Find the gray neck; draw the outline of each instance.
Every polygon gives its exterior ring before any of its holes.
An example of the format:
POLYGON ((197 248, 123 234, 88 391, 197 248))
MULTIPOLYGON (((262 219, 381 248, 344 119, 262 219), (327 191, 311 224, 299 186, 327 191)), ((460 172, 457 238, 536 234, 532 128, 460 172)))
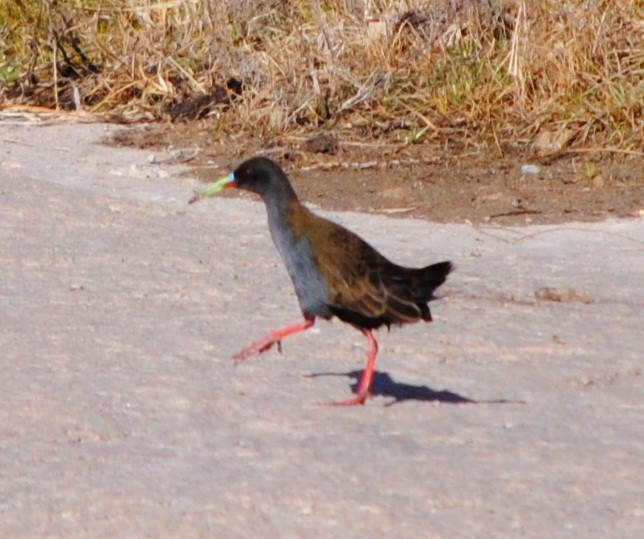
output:
POLYGON ((299 203, 297 196, 290 184, 279 182, 263 197, 267 211, 269 228, 275 240, 275 234, 280 234, 291 237, 292 233, 287 225, 286 219, 289 214, 290 208, 293 203, 299 203))

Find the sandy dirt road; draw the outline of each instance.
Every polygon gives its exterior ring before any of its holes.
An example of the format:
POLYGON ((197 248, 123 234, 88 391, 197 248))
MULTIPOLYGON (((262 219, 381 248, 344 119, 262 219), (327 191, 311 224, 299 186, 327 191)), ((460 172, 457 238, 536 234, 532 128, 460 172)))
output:
POLYGON ((231 355, 273 327, 300 319, 292 287, 267 234, 263 205, 250 199, 211 199, 192 206, 185 204, 196 184, 178 177, 179 167, 149 163, 149 152, 111 148, 97 143, 113 128, 94 124, 29 125, 0 121, 0 537, 433 538, 644 538, 644 220, 513 228, 479 228, 357 214, 330 214, 398 262, 412 265, 450 259, 458 266, 432 308, 436 322, 379 333, 381 349, 374 397, 363 408, 320 407, 317 402, 347 397, 364 360, 362 335, 341 323, 318 322, 313 330, 286 341, 281 355, 274 351, 234 367, 231 355), (572 288, 579 296, 556 302, 535 299, 535 292, 544 286, 572 288))

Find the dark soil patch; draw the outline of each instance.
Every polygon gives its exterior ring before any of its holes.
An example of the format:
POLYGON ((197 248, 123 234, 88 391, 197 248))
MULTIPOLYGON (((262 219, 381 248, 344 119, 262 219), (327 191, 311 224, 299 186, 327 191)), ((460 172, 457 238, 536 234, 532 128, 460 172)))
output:
POLYGON ((259 153, 266 154, 282 164, 302 198, 325 209, 359 211, 409 216, 443 222, 491 222, 512 225, 532 223, 558 223, 568 221, 592 221, 615 217, 641 217, 644 212, 644 161, 640 155, 579 151, 547 160, 523 154, 502 155, 499 149, 443 148, 433 145, 401 145, 359 143, 339 140, 335 153, 313 153, 303 150, 316 145, 307 144, 305 138, 290 137, 263 147, 255 141, 221 140, 221 134, 210 133, 206 121, 172 125, 163 124, 125 131, 115 138, 115 143, 153 149, 199 149, 198 153, 188 151, 192 173, 205 181, 212 181, 246 158, 259 153), (540 170, 537 174, 521 171, 526 164, 536 164, 540 170))

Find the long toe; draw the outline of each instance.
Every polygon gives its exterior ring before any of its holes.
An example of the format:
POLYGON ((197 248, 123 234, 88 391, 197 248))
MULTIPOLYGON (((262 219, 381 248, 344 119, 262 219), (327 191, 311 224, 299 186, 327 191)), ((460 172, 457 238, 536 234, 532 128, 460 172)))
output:
POLYGON ((235 363, 239 363, 243 361, 250 356, 256 353, 261 354, 270 349, 277 342, 272 340, 261 340, 245 348, 233 356, 235 363))
POLYGON ((252 346, 248 346, 250 347, 245 348, 233 356, 235 363, 238 364, 242 362, 250 356, 256 353, 261 351, 252 346))
POLYGON ((234 361, 236 365, 242 362, 247 358, 249 354, 247 353, 245 349, 232 356, 234 361))
POLYGON ((354 397, 349 399, 341 401, 336 401, 325 403, 323 405, 332 406, 345 406, 364 405, 367 399, 372 395, 367 391, 357 393, 354 397))

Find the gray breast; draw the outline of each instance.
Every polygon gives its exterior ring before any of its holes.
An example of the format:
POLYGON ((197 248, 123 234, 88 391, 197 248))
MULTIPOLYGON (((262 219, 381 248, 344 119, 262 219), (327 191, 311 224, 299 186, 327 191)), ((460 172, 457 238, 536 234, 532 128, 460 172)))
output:
POLYGON ((291 231, 279 226, 270 226, 271 233, 274 242, 285 264, 294 286, 302 312, 306 316, 312 317, 316 316, 327 318, 332 314, 328 307, 329 296, 326 283, 314 261, 309 243, 304 237, 295 237, 291 231))

